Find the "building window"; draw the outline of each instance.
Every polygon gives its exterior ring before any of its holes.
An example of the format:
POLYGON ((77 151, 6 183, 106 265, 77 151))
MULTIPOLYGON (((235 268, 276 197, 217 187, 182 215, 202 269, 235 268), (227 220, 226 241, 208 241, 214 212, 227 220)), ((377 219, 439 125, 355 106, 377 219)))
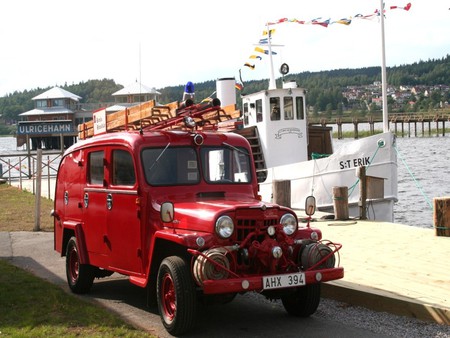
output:
POLYGON ((52 106, 55 107, 63 107, 64 105, 64 100, 62 99, 56 99, 52 100, 52 106))
POLYGON ((45 100, 40 100, 36 101, 36 107, 38 108, 42 108, 47 107, 47 101, 45 100))

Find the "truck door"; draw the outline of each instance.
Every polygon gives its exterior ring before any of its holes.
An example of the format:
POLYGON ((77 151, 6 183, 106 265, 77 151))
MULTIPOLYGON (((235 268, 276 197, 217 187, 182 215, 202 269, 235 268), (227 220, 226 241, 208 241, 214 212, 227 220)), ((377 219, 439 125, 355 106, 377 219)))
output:
POLYGON ((110 251, 110 262, 112 267, 129 272, 140 273, 142 269, 141 240, 141 224, 139 211, 138 186, 136 176, 135 164, 131 153, 126 149, 112 149, 108 163, 109 174, 107 179, 108 181, 108 187, 106 197, 106 214, 107 238, 110 251))
POLYGON ((92 149, 86 153, 86 183, 81 197, 84 210, 83 216, 84 220, 83 230, 87 249, 89 253, 90 263, 94 265, 106 268, 109 266, 109 252, 106 234, 106 209, 105 164, 105 151, 103 149, 92 149))

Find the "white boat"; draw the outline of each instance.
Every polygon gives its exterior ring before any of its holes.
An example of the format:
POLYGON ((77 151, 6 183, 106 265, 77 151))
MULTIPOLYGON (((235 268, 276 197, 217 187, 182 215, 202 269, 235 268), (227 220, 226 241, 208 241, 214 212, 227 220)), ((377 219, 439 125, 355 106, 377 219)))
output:
MULTIPOLYGON (((392 222, 394 218, 393 207, 397 199, 397 161, 394 147, 395 137, 393 133, 387 132, 345 143, 333 152, 331 141, 331 127, 308 126, 305 102, 305 90, 297 86, 295 82, 283 83, 283 88, 273 88, 242 96, 242 116, 243 128, 235 131, 247 137, 252 146, 260 184, 260 193, 264 201, 273 201, 273 186, 275 181, 289 181, 291 193, 290 198, 290 207, 304 209, 306 196, 315 196, 319 210, 330 212, 334 211, 333 187, 348 187, 348 195, 349 217, 360 217, 360 184, 357 174, 357 167, 366 166, 366 174, 375 186, 374 193, 368 192, 366 213, 368 218, 392 222), (315 159, 314 151, 321 153, 326 152, 329 156, 315 159)), ((235 80, 231 78, 217 80, 217 95, 223 106, 235 103, 235 80)))
MULTIPOLYGON (((273 198, 274 184, 278 181, 290 182, 290 207, 302 209, 305 205, 306 196, 313 195, 316 199, 318 210, 334 212, 337 197, 333 195, 333 187, 347 188, 347 196, 340 195, 339 199, 347 197, 348 213, 344 212, 345 217, 362 217, 384 221, 394 222, 394 204, 397 200, 398 189, 397 178, 397 159, 395 149, 395 135, 389 131, 387 120, 388 116, 386 86, 386 71, 383 15, 381 17, 381 32, 383 111, 383 133, 346 143, 334 152, 331 142, 331 128, 308 126, 305 96, 306 90, 298 87, 295 82, 283 83, 282 88, 277 88, 274 73, 269 23, 266 30, 269 36, 267 42, 270 70, 268 89, 255 93, 242 95, 242 110, 243 129, 236 131, 246 136, 253 145, 255 163, 257 167, 262 199, 270 202, 273 198), (369 188, 360 190, 361 183, 356 172, 361 165, 365 167, 367 177, 364 181, 369 188), (313 152, 326 153, 329 157, 314 158, 313 152)), ((223 106, 235 103, 235 79, 218 79, 217 86, 217 95, 223 106)), ((289 69, 287 63, 280 66, 281 75, 286 75, 289 69)))

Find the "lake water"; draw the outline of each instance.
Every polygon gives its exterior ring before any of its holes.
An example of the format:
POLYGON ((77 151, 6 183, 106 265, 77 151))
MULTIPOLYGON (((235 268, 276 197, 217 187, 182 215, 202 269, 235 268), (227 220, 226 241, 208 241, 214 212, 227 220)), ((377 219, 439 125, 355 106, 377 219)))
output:
MULTIPOLYGON (((398 160, 398 196, 399 200, 394 207, 396 222, 413 226, 433 228, 433 198, 437 197, 450 196, 450 185, 449 181, 450 177, 450 137, 435 136, 433 137, 413 137, 397 138, 398 160)), ((0 137, 0 154, 8 153, 24 149, 16 149, 16 140, 12 137, 0 137)), ((339 148, 342 143, 350 141, 350 139, 334 140, 334 149, 339 148)))

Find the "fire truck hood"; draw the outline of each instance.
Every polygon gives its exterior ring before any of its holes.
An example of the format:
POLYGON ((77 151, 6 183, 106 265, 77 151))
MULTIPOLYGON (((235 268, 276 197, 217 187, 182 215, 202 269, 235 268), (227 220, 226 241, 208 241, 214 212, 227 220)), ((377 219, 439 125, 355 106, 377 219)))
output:
POLYGON ((176 222, 174 222, 175 227, 181 229, 187 229, 196 231, 213 232, 216 220, 223 215, 227 215, 233 218, 237 215, 235 214, 247 210, 264 210, 265 214, 272 213, 274 217, 278 214, 279 206, 269 203, 252 200, 251 201, 233 200, 208 200, 206 201, 185 202, 175 203, 174 202, 175 212, 174 218, 176 222))

